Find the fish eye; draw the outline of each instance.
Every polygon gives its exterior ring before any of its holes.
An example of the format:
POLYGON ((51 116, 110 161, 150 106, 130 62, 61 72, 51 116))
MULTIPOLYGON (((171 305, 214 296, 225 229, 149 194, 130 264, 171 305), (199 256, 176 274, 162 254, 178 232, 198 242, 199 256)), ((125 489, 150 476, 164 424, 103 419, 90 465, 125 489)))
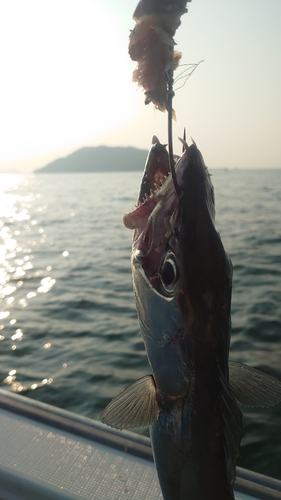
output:
POLYGON ((170 252, 168 252, 162 264, 160 276, 162 285, 165 291, 169 293, 169 294, 173 292, 174 286, 178 280, 179 275, 177 266, 176 261, 174 255, 170 252))

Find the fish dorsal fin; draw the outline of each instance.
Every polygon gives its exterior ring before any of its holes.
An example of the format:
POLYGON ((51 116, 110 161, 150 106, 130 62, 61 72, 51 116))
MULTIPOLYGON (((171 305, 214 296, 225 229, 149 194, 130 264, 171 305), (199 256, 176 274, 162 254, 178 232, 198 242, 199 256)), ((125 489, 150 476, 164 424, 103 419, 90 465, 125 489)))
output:
POLYGON ((281 402, 281 382, 269 375, 259 370, 241 363, 232 361, 229 361, 229 385, 237 400, 243 405, 253 407, 267 407, 275 405, 281 402))
POLYGON ((111 427, 118 429, 131 429, 151 425, 157 420, 160 410, 158 406, 156 395, 156 387, 152 374, 141 378, 130 385, 109 403, 101 415, 101 421, 111 427))

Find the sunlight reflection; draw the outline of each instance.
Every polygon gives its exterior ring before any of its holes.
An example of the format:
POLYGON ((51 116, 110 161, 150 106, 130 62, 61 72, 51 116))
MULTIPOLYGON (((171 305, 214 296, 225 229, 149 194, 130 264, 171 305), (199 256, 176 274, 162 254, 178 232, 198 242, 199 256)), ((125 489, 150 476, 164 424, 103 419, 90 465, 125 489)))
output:
MULTIPOLYGON (((2 261, 2 266, 3 266, 0 272, 0 285, 5 285, 7 282, 7 273, 4 267, 4 265, 5 267, 7 263, 5 260, 3 263, 2 261)), ((0 289, 1 291, 1 287, 0 289)))
POLYGON ((13 279, 16 280, 17 280, 25 276, 26 273, 25 272, 21 267, 17 267, 15 270, 15 273, 13 275, 13 279))
MULTIPOLYGON (((33 250, 41 249, 41 245, 47 238, 44 229, 41 224, 42 218, 42 212, 48 207, 44 205, 38 208, 37 203, 33 203, 41 195, 29 194, 22 195, 23 191, 20 186, 28 185, 27 177, 16 175, 1 175, 0 192, 0 300, 1 304, 0 317, 0 331, 5 330, 5 336, 0 334, 0 342, 4 341, 1 347, 9 351, 8 356, 15 361, 19 359, 18 353, 21 347, 28 347, 28 337, 21 328, 17 328, 18 324, 22 324, 22 319, 27 313, 20 308, 25 308, 29 305, 29 301, 41 294, 49 292, 56 282, 49 274, 53 266, 47 266, 47 262, 42 265, 42 269, 37 269, 32 262, 34 258, 33 250)), ((18 393, 43 387, 52 383, 54 378, 40 378, 47 373, 39 373, 39 377, 32 377, 31 380, 25 379, 23 375, 19 376, 15 368, 3 374, 3 383, 9 385, 10 390, 18 393)), ((44 341, 41 345, 46 350, 51 349, 51 342, 44 341)))
POLYGON ((17 189, 22 182, 24 178, 23 176, 7 174, 3 174, 1 175, 0 198, 0 217, 6 217, 10 212, 10 208, 12 200, 11 201, 11 196, 9 192, 17 189))
POLYGON ((0 290, 1 294, 5 295, 9 295, 13 293, 16 289, 16 287, 14 286, 5 286, 7 287, 2 287, 0 290))
POLYGON ((0 319, 4 319, 8 317, 10 314, 10 312, 8 311, 2 311, 4 312, 0 312, 0 319))
POLYGON ((31 262, 27 262, 23 267, 24 270, 28 270, 33 269, 33 264, 32 266, 31 262))
POLYGON ((50 278, 52 277, 46 277, 41 280, 41 286, 36 290, 40 293, 46 293, 52 288, 56 281, 57 280, 50 278))
POLYGON ((24 391, 28 389, 28 387, 24 386, 19 382, 14 382, 12 385, 12 391, 15 392, 19 393, 24 391))
POLYGON ((15 257, 16 255, 16 253, 14 252, 10 252, 12 253, 6 253, 6 259, 10 259, 15 257))
POLYGON ((13 340, 17 340, 21 341, 23 337, 23 333, 21 329, 17 329, 15 334, 11 336, 12 341, 13 340))
POLYGON ((6 304, 9 305, 11 305, 14 301, 15 300, 14 297, 10 297, 5 299, 6 300, 6 304))
POLYGON ((8 385, 12 383, 12 382, 16 380, 16 376, 14 375, 10 375, 6 377, 3 381, 4 383, 8 385))
POLYGON ((29 386, 30 385, 25 385, 21 382, 17 380, 16 374, 16 370, 11 370, 8 375, 3 381, 3 383, 4 383, 11 386, 12 393, 13 392, 24 392, 28 390, 34 390, 41 387, 48 385, 49 385, 53 382, 53 378, 44 378, 41 382, 33 383, 29 386))

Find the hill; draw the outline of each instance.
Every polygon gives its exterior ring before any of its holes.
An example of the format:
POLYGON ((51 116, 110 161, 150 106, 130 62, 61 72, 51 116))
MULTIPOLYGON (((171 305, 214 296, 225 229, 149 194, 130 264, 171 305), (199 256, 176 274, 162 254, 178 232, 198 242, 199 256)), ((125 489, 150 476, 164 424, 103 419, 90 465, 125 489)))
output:
POLYGON ((35 174, 48 173, 59 173, 82 172, 120 171, 124 171, 143 170, 147 154, 147 151, 131 147, 115 147, 99 146, 97 147, 84 147, 65 157, 57 159, 43 167, 35 170, 35 174))

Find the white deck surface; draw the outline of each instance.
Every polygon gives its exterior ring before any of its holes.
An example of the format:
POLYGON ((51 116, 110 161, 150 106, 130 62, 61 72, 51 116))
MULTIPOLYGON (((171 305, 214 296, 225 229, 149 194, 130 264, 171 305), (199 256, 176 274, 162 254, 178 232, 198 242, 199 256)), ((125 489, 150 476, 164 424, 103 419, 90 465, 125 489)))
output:
MULTIPOLYGON (((106 500, 162 500, 162 497, 153 463, 143 459, 85 439, 22 416, 17 415, 1 408, 0 413, 0 500, 50 500, 77 499, 106 500)), ((255 498, 238 492, 235 499, 244 500, 251 500, 255 498)))

